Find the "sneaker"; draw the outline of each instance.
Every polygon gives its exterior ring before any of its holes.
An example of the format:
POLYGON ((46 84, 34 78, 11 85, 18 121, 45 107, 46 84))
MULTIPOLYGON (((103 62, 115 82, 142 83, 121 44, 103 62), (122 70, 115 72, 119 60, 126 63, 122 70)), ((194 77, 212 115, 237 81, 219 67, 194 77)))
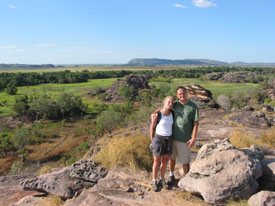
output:
POLYGON ((169 187, 165 180, 163 179, 159 181, 159 183, 162 187, 162 188, 166 189, 170 188, 169 187))
POLYGON ((152 189, 155 193, 158 189, 157 184, 157 181, 152 181, 152 189))
POLYGON ((174 174, 173 176, 169 176, 168 184, 171 185, 173 185, 174 181, 175 183, 175 179, 174 174))

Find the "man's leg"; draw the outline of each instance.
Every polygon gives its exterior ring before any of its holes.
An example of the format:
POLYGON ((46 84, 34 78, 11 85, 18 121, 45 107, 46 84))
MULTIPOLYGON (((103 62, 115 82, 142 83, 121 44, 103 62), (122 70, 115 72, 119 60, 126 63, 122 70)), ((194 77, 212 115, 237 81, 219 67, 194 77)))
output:
POLYGON ((176 161, 175 159, 173 160, 170 159, 169 162, 169 170, 170 172, 174 172, 176 161))
POLYGON ((183 164, 183 168, 184 174, 185 175, 188 173, 190 168, 189 163, 185 164, 183 164))

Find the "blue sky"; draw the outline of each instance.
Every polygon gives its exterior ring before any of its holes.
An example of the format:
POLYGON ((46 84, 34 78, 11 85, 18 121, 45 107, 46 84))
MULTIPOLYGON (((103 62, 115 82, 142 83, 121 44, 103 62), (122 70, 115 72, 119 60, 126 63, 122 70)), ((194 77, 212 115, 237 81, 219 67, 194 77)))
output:
POLYGON ((171 59, 204 58, 230 62, 236 61, 257 62, 275 62, 275 0, 0 0, 0 63, 15 63, 38 64, 50 63, 57 64, 81 64, 92 63, 113 64, 126 63, 133 58, 162 58, 171 59))

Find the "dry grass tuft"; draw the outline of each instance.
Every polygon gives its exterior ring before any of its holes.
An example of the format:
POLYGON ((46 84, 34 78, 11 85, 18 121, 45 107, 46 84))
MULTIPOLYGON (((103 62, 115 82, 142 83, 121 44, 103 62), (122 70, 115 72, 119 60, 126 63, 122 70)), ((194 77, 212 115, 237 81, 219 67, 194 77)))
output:
POLYGON ((128 136, 130 137, 115 137, 95 155, 93 156, 93 160, 100 162, 104 167, 109 168, 113 168, 121 166, 122 167, 127 167, 134 170, 147 170, 147 171, 151 170, 152 164, 152 154, 149 148, 150 139, 142 135, 139 136, 135 137, 128 136))
POLYGON ((64 204, 64 200, 63 202, 60 197, 51 195, 49 195, 45 200, 41 206, 61 206, 64 204))
POLYGON ((260 146, 261 144, 260 140, 250 135, 245 129, 239 129, 241 128, 234 130, 230 135, 229 137, 232 144, 233 145, 237 148, 248 148, 252 145, 254 144, 260 146))
POLYGON ((265 146, 269 148, 275 148, 275 127, 272 127, 269 131, 265 132, 260 138, 261 141, 264 145, 265 146))
POLYGON ((247 129, 241 128, 237 129, 231 133, 229 137, 232 144, 237 148, 248 148, 252 145, 254 144, 255 145, 264 147, 273 148, 275 147, 275 126, 268 131, 263 134, 260 138, 257 138, 249 134, 246 130, 247 129))

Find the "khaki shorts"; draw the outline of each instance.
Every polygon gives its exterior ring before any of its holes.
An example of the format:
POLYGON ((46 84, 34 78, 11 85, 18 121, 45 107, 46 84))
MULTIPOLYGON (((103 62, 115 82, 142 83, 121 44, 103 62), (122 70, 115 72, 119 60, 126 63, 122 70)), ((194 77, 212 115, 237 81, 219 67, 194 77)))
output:
POLYGON ((189 148, 187 143, 182 142, 173 140, 173 151, 170 157, 171 160, 175 160, 177 158, 178 161, 183 164, 188 164, 190 161, 191 152, 190 148, 189 148))

